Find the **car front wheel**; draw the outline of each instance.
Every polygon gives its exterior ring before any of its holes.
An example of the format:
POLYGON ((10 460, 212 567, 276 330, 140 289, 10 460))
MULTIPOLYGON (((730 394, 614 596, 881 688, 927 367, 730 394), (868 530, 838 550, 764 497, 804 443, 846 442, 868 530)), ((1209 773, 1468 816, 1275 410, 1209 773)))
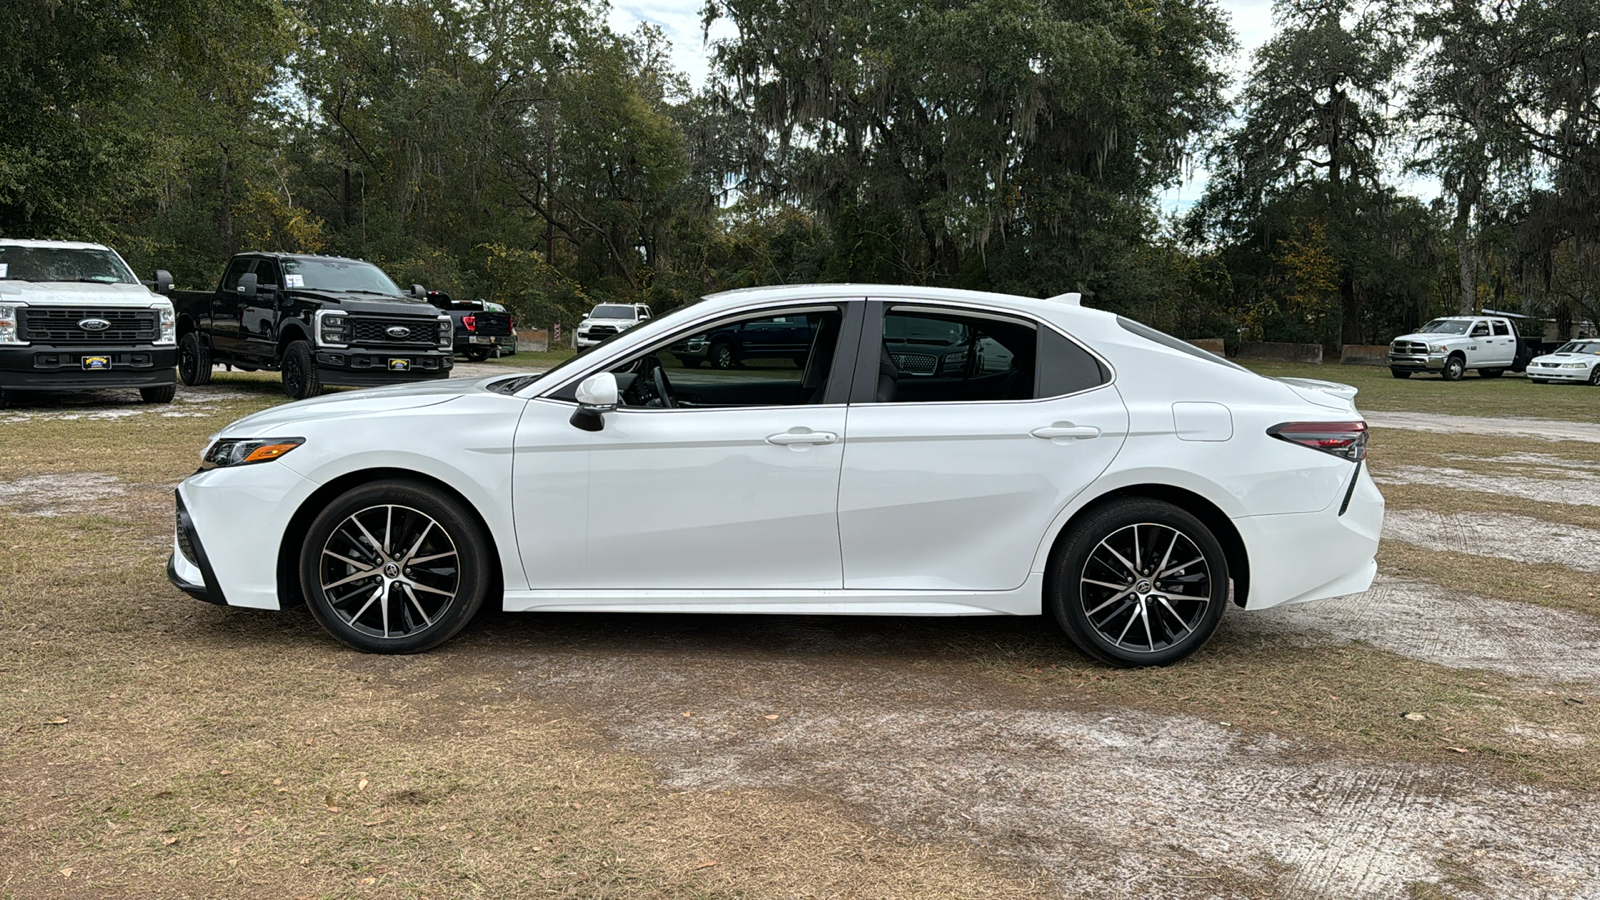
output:
POLYGON ((1412 375, 1411 371, 1397 368, 1391 368, 1391 373, 1394 378, 1399 379, 1407 379, 1412 375))
POLYGON ((454 636, 471 620, 481 606, 489 584, 490 555, 474 515, 460 501, 435 487, 402 480, 384 480, 356 487, 332 501, 312 523, 301 552, 300 574, 303 593, 315 618, 332 636, 364 652, 401 654, 427 651, 454 636))
POLYGON ((1442 379, 1446 381, 1457 381, 1461 379, 1465 371, 1464 359, 1458 356, 1451 356, 1445 363, 1441 373, 1442 379))
POLYGON ((1102 661, 1121 667, 1164 666, 1183 660, 1206 643, 1217 627, 1228 599, 1229 575, 1226 557, 1219 542, 1202 522, 1187 511, 1166 502, 1142 498, 1117 500, 1086 515, 1071 527, 1052 568, 1048 601, 1058 623, 1079 648, 1102 661))
POLYGON ((299 400, 318 396, 321 392, 320 380, 315 364, 315 358, 308 341, 300 340, 291 343, 285 351, 281 365, 283 391, 290 399, 299 400))
POLYGON ((209 384, 212 374, 212 362, 209 348, 195 332, 188 332, 180 339, 178 349, 178 367, 179 377, 186 386, 193 386, 209 384))
POLYGON ((1600 386, 1600 365, 1596 365, 1591 369, 1587 383, 1593 386, 1600 386))

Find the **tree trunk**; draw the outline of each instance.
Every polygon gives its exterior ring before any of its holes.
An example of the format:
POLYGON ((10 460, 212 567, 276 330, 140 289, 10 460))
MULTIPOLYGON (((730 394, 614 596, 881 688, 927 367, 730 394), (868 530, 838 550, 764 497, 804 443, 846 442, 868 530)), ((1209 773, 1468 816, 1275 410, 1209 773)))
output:
POLYGON ((1363 344, 1362 323, 1362 306, 1360 298, 1354 287, 1352 275, 1347 271, 1341 274, 1339 287, 1342 311, 1341 336, 1341 344, 1363 344))
POLYGON ((1460 297, 1459 315, 1470 315, 1476 311, 1475 261, 1477 249, 1471 235, 1470 219, 1472 202, 1467 191, 1463 190, 1458 194, 1456 215, 1453 230, 1458 253, 1460 297))

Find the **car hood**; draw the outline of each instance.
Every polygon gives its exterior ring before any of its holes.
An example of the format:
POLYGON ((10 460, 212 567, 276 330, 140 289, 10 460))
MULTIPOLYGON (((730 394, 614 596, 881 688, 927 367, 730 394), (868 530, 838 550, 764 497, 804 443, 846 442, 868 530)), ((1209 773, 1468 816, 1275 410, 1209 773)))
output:
POLYGON ((146 307, 166 299, 140 284, 47 283, 0 280, 0 300, 35 305, 77 305, 146 307))
POLYGON ((586 318, 579 324, 605 324, 631 326, 637 324, 638 320, 634 319, 604 318, 586 318))
POLYGON ((444 314, 439 308, 425 301, 406 297, 392 297, 302 288, 291 288, 289 294, 306 297, 327 304, 333 304, 345 311, 408 317, 415 316, 435 319, 444 314))
POLYGON ((1550 362, 1600 361, 1600 357, 1592 353, 1583 353, 1563 352, 1542 355, 1534 358, 1532 362, 1552 361, 1550 362))
POLYGON ((304 423, 357 416, 389 413, 438 405, 484 389, 486 385, 516 375, 510 373, 475 379, 454 379, 343 392, 286 404, 237 420, 219 432, 217 436, 240 437, 287 436, 285 430, 304 423))
POLYGON ((1391 342, 1405 341, 1427 343, 1440 343, 1453 340, 1466 340, 1468 336, 1436 333, 1412 333, 1396 337, 1391 342))

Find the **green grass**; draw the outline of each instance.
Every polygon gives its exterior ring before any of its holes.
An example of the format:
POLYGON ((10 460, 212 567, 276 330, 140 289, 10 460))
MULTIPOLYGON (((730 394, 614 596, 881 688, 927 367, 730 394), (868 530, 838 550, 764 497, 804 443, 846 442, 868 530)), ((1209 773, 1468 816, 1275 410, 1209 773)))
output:
POLYGON ((1592 422, 1600 420, 1600 389, 1582 385, 1532 384, 1524 376, 1508 373, 1498 379, 1483 379, 1471 372, 1458 382, 1446 382, 1434 375, 1415 375, 1408 379, 1395 379, 1386 367, 1329 364, 1315 365, 1240 361, 1250 369, 1267 376, 1313 378, 1349 384, 1361 390, 1356 403, 1363 410, 1410 411, 1472 416, 1523 417, 1592 422))
POLYGON ((570 358, 576 354, 567 348, 541 352, 521 351, 513 355, 487 359, 483 363, 503 366, 519 370, 551 367, 570 358))

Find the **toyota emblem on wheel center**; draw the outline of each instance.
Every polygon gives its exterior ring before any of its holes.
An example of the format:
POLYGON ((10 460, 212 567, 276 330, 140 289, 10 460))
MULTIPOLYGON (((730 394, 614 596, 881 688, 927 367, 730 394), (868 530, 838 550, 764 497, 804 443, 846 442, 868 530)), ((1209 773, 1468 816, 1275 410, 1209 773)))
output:
POLYGON ((391 337, 398 339, 402 339, 410 336, 411 332, 409 328, 402 326, 393 326, 386 329, 386 333, 391 337))
POLYGON ((112 326, 109 321, 98 318, 86 318, 77 323, 79 328, 86 331, 103 331, 108 329, 112 326))

